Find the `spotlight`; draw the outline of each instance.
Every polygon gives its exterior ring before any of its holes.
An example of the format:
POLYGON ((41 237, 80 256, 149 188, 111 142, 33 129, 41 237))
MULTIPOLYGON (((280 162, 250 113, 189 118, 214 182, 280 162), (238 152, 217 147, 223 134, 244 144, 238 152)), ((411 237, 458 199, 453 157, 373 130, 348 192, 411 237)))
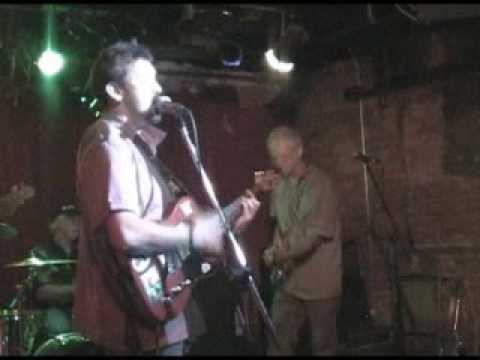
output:
POLYGON ((221 41, 219 45, 220 57, 221 55, 223 65, 229 67, 239 67, 242 61, 243 55, 242 49, 234 43, 229 41, 221 41))
POLYGON ((287 73, 291 72, 294 68, 294 63, 290 62, 284 62, 279 60, 275 54, 274 49, 269 49, 265 54, 265 58, 269 66, 274 70, 283 73, 287 73))
POLYGON ((59 53, 50 49, 46 49, 42 54, 38 60, 37 65, 42 73, 47 76, 51 76, 55 75, 63 69, 65 62, 64 57, 59 53))
POLYGON ((294 68, 294 56, 296 51, 308 41, 309 37, 305 29, 299 25, 291 24, 287 28, 274 47, 269 49, 265 53, 265 57, 268 64, 273 70, 284 73, 291 72, 294 68))

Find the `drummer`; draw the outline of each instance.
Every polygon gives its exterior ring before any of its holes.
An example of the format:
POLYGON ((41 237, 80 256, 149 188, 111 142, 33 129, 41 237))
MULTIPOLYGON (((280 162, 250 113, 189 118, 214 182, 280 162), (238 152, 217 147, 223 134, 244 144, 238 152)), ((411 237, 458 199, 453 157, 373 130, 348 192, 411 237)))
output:
MULTIPOLYGON (((35 308, 41 309, 41 321, 27 324, 25 335, 29 354, 45 341, 57 335, 72 331, 72 312, 74 285, 74 265, 68 264, 50 264, 42 266, 30 267, 27 288, 27 295, 35 308)), ((30 256, 46 262, 50 260, 72 260, 76 258, 76 242, 78 238, 80 217, 78 212, 74 206, 63 206, 61 211, 50 224, 51 241, 46 244, 39 245, 31 250, 30 256)))

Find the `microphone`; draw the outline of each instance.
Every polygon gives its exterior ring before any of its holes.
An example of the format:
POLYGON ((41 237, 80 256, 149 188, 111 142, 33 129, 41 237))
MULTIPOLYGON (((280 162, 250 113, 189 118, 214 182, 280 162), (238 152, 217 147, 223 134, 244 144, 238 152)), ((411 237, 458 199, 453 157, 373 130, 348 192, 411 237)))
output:
POLYGON ((152 123, 156 124, 160 123, 162 119, 162 115, 171 115, 182 120, 184 114, 190 111, 187 107, 179 103, 173 102, 169 96, 161 96, 159 95, 154 98, 151 109, 151 114, 150 118, 152 123))
POLYGON ((154 100, 154 106, 156 110, 157 111, 161 113, 175 115, 175 116, 182 115, 183 112, 190 111, 187 107, 181 104, 176 102, 172 102, 171 98, 168 96, 157 96, 154 100))
POLYGON ((382 161, 378 158, 373 156, 370 156, 361 152, 357 152, 357 153, 353 155, 353 158, 359 160, 364 163, 368 164, 369 163, 379 163, 382 161))

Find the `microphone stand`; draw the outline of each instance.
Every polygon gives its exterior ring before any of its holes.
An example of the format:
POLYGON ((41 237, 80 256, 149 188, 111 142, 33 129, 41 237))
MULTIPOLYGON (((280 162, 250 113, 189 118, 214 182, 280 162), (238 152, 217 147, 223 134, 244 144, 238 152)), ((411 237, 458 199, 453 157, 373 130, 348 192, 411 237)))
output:
POLYGON ((233 248, 236 259, 242 270, 242 274, 244 274, 248 283, 248 287, 251 293, 265 324, 269 330, 269 334, 272 338, 277 347, 279 347, 277 336, 273 323, 262 300, 253 278, 252 274, 245 255, 236 238, 229 224, 223 211, 215 194, 212 183, 209 178, 200 160, 196 146, 191 141, 184 117, 185 115, 188 116, 193 124, 194 120, 193 115, 189 109, 182 107, 182 113, 178 114, 181 123, 180 132, 189 152, 195 166, 200 175, 204 189, 208 196, 211 203, 214 207, 220 218, 225 228, 227 237, 233 248))
MULTIPOLYGON (((393 295, 394 305, 393 314, 394 318, 393 333, 393 341, 396 348, 397 348, 401 355, 405 355, 405 328, 403 318, 404 294, 400 285, 397 247, 398 241, 398 230, 396 224, 377 181, 372 171, 368 157, 358 158, 365 165, 367 173, 380 200, 383 209, 389 221, 392 230, 389 237, 390 246, 390 250, 387 255, 385 255, 386 262, 390 269, 389 273, 391 282, 393 286, 393 295)), ((415 327, 413 317, 411 319, 414 327, 415 327)), ((372 226, 369 223, 369 228, 372 226)))

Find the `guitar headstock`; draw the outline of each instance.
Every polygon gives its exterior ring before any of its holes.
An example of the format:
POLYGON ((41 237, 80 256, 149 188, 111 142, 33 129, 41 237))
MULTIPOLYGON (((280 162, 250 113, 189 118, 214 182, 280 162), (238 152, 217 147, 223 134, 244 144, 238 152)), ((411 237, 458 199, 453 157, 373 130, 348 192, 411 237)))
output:
POLYGON ((280 179, 280 174, 273 170, 264 170, 260 171, 254 171, 254 180, 255 188, 259 191, 263 191, 268 192, 272 190, 277 184, 280 179))
POLYGON ((35 194, 35 189, 31 186, 24 184, 26 183, 21 182, 12 186, 9 193, 0 198, 0 217, 11 216, 16 210, 20 206, 24 204, 26 200, 33 198, 35 194))

